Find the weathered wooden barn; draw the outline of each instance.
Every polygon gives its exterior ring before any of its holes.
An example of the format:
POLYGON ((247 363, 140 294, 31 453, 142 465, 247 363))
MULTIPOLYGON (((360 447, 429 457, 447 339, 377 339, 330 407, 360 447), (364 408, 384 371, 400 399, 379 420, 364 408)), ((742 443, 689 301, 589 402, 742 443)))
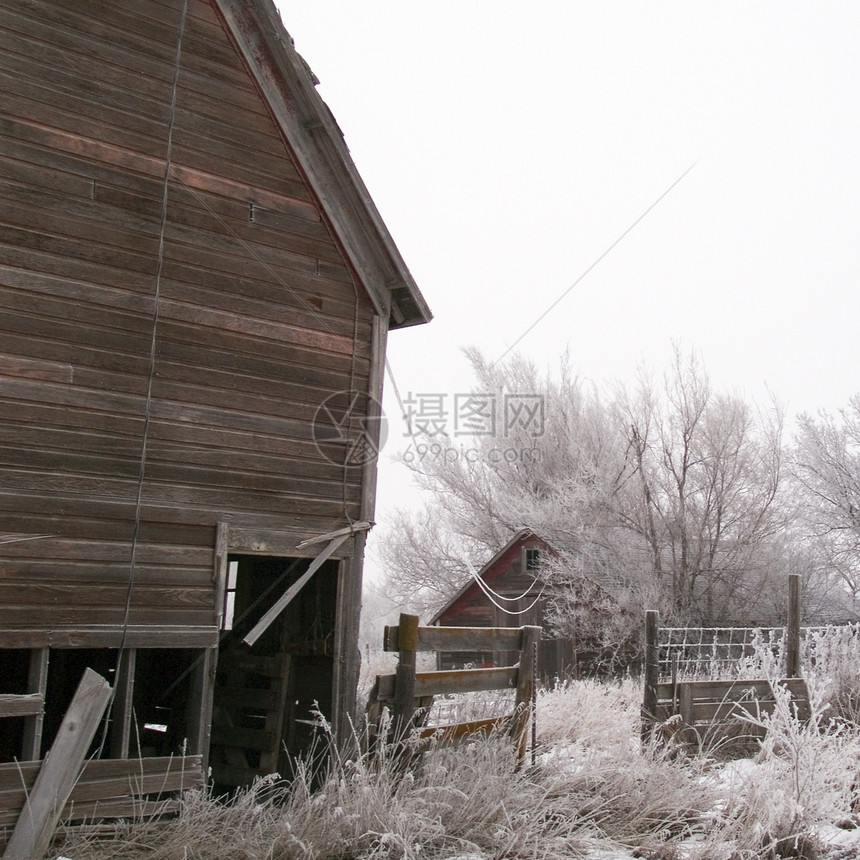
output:
MULTIPOLYGON (((545 681, 561 678, 595 674, 607 671, 605 650, 588 635, 579 635, 574 638, 554 635, 549 631, 550 606, 558 592, 541 576, 551 558, 558 558, 558 553, 549 543, 529 529, 521 529, 430 619, 431 626, 518 627, 524 625, 538 625, 545 629, 538 648, 537 676, 545 681)), ((441 654, 440 668, 461 668, 465 663, 478 661, 487 666, 505 665, 511 656, 507 653, 461 654, 452 652, 441 654)), ((597 605, 611 599, 606 589, 591 577, 583 577, 578 593, 581 604, 580 611, 603 612, 597 605)))
POLYGON ((357 640, 365 529, 373 514, 380 397, 387 332, 430 320, 430 313, 354 167, 341 134, 270 0, 0 0, 0 718, 0 762, 39 759, 49 748, 85 666, 100 672, 114 688, 111 716, 90 752, 108 761, 184 753, 208 759, 215 782, 228 787, 285 767, 312 743, 316 707, 338 732, 352 716, 359 659, 357 640), (251 647, 242 640, 277 600, 288 603, 251 647), (290 602, 284 596, 326 546, 331 553, 290 602))

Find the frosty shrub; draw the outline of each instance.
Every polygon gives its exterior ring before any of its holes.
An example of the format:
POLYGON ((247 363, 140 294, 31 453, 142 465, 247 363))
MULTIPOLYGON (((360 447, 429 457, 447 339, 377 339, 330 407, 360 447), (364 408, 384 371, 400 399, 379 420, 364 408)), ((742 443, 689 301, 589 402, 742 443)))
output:
POLYGON ((830 704, 830 716, 860 724, 860 624, 849 625, 806 629, 802 641, 802 661, 803 673, 811 687, 821 690, 824 697, 830 704))
POLYGON ((735 763, 722 771, 721 776, 726 793, 724 806, 714 813, 714 826, 692 854, 691 858, 724 858, 734 860, 745 858, 792 857, 815 858, 819 853, 819 829, 827 822, 844 821, 856 801, 854 783, 860 761, 860 738, 855 728, 850 729, 846 724, 830 724, 827 718, 828 706, 820 692, 811 695, 809 720, 800 720, 791 697, 784 687, 776 686, 775 691, 776 704, 772 713, 759 717, 747 716, 750 722, 767 731, 756 759, 735 763))

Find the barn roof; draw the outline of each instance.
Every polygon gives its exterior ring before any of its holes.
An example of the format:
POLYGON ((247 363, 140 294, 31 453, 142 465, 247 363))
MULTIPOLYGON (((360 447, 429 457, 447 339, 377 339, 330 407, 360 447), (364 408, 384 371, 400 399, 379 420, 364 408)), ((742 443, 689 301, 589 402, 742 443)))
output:
POLYGON ((306 63, 296 51, 272 0, 216 0, 236 43, 270 107, 272 114, 293 149, 302 171, 317 195, 338 239, 380 314, 387 317, 391 329, 428 322, 432 317, 430 310, 393 241, 352 160, 342 134, 330 111, 316 89, 317 80, 306 63))
MULTIPOLYGON (((503 547, 496 552, 489 561, 485 563, 475 576, 485 580, 499 562, 513 547, 529 538, 534 538, 550 550, 553 549, 547 542, 534 533, 531 529, 523 528, 516 532, 503 547)), ((428 622, 431 625, 436 624, 441 618, 459 599, 470 591, 479 587, 474 580, 474 578, 466 582, 428 622)))

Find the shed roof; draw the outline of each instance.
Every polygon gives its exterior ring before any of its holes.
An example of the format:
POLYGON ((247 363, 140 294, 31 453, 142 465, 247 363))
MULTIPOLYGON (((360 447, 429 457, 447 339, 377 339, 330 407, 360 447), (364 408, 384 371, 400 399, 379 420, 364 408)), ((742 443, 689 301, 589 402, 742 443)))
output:
MULTIPOLYGON (((547 548, 553 550, 550 545, 528 528, 523 528, 516 532, 503 547, 496 552, 489 561, 488 560, 476 575, 484 581, 503 557, 518 544, 530 538, 534 538, 547 548)), ((447 611, 463 596, 471 590, 480 587, 471 579, 465 583, 429 621, 430 625, 436 624, 447 611)))
POLYGON ((354 164, 337 123, 316 89, 317 80, 307 64, 297 52, 272 0, 215 0, 229 27, 232 35, 284 135, 293 149, 300 167, 317 196, 341 245, 380 314, 388 318, 390 329, 428 322, 433 316, 398 250, 354 164))

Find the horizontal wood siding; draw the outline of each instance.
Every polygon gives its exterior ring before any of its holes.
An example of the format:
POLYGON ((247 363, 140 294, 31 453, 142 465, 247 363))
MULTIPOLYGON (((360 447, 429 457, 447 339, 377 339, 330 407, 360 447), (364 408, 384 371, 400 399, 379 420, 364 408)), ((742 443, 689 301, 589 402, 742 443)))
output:
POLYGON ((359 519, 361 468, 347 470, 323 457, 314 443, 311 422, 321 402, 334 391, 368 388, 372 305, 358 283, 215 8, 206 0, 189 0, 177 86, 166 213, 162 230, 162 205, 181 0, 0 0, 0 647, 111 644, 127 622, 137 646, 189 647, 211 643, 214 623, 213 556, 216 522, 251 530, 285 530, 303 537, 330 530, 347 512, 359 519), (129 590, 133 535, 139 510, 133 585, 129 590), (153 331, 156 357, 150 390, 153 331))

